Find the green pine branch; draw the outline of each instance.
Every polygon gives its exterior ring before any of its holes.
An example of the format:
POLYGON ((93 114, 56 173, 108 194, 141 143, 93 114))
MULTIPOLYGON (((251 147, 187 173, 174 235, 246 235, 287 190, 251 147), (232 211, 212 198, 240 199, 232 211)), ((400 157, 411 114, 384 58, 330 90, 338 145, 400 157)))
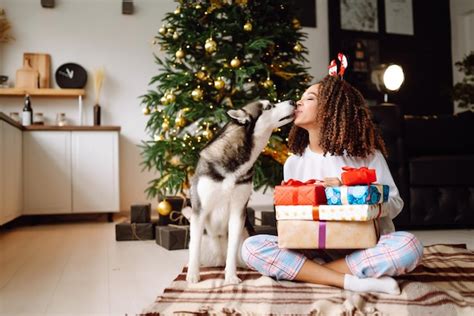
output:
MULTIPOLYGON (((159 71, 150 79, 148 92, 140 97, 144 113, 150 116, 145 127, 150 138, 141 143, 143 169, 157 172, 157 178, 150 181, 146 191, 149 197, 159 197, 180 192, 187 186, 199 158, 199 152, 209 140, 228 120, 226 113, 230 108, 238 108, 255 99, 266 99, 276 102, 289 99, 297 99, 311 79, 304 64, 307 51, 303 44, 306 34, 295 24, 294 1, 281 0, 248 1, 246 5, 234 1, 231 5, 225 1, 189 1, 183 0, 178 3, 177 11, 166 14, 155 40, 162 53, 153 55, 159 71), (212 40, 215 44, 215 51, 211 51, 205 44, 212 40), (244 25, 251 25, 251 31, 245 30, 244 25), (234 58, 241 62, 237 67, 234 58)), ((282 158, 263 153, 255 164, 254 188, 271 188, 282 180, 282 158)), ((285 143, 288 131, 286 126, 272 136, 272 142, 285 143)))

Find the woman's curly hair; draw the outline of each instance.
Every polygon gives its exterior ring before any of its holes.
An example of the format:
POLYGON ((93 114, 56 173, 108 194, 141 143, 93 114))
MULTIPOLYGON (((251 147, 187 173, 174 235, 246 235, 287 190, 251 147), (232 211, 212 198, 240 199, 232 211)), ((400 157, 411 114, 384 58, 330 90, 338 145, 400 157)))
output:
MULTIPOLYGON (((319 123, 320 129, 320 141, 319 145, 323 150, 324 154, 329 153, 332 155, 345 155, 356 157, 366 157, 371 154, 377 149, 381 151, 384 156, 387 156, 387 151, 383 140, 378 130, 372 120, 370 111, 362 94, 355 88, 346 81, 336 77, 328 75, 319 82, 318 101, 317 113, 315 113, 315 120, 319 123)), ((302 155, 309 143, 309 138, 308 131, 294 124, 290 131, 289 136, 288 143, 290 151, 298 155, 302 155)))

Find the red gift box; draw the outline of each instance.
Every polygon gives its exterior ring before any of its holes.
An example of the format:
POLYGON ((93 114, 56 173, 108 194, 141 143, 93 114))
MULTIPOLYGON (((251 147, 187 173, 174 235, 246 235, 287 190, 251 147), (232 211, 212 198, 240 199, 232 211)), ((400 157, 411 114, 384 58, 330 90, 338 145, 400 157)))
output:
POLYGON ((275 187, 274 196, 274 205, 311 205, 316 206, 327 203, 325 192, 325 189, 321 181, 313 180, 309 180, 305 182, 298 181, 298 180, 291 179, 286 182, 284 182, 280 185, 275 187))
POLYGON ((342 168, 345 172, 342 173, 341 178, 343 184, 348 186, 353 185, 360 185, 373 183, 377 181, 376 174, 376 169, 369 169, 366 167, 355 168, 346 166, 342 168))

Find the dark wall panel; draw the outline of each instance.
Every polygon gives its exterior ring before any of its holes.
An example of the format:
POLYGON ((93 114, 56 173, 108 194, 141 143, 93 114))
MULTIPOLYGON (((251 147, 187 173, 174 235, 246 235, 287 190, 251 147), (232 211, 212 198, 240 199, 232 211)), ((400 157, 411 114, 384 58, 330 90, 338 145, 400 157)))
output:
POLYGON ((339 51, 344 51, 348 56, 350 65, 345 79, 359 88, 367 99, 378 102, 382 102, 382 96, 369 81, 371 74, 358 74, 352 71, 354 56, 354 43, 360 40, 378 47, 378 53, 370 57, 374 63, 398 63, 403 67, 406 79, 404 84, 398 93, 389 96, 390 101, 400 104, 404 114, 424 115, 435 114, 451 114, 453 110, 453 105, 450 94, 453 83, 452 74, 451 39, 451 32, 449 0, 426 1, 418 0, 413 0, 414 35, 405 35, 389 34, 385 32, 385 9, 383 0, 378 0, 378 21, 379 29, 378 33, 342 30, 340 24, 340 0, 328 0, 329 10, 329 40, 331 58, 335 58, 339 51))

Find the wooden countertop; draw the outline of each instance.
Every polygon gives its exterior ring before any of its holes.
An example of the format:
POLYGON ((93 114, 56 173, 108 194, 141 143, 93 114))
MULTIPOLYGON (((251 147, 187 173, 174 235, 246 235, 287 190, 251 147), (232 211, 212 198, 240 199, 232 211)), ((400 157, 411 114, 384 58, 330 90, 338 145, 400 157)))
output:
POLYGON ((21 130, 26 131, 120 131, 122 127, 118 126, 74 126, 76 125, 68 126, 43 125, 37 125, 23 126, 17 122, 13 120, 8 116, 0 111, 0 119, 21 130))
POLYGON ((22 126, 23 130, 26 131, 120 131, 121 127, 119 126, 84 126, 86 125, 80 126, 65 126, 45 125, 32 125, 28 126, 22 126))
POLYGON ((13 126, 19 128, 17 129, 23 130, 23 126, 9 117, 9 116, 1 112, 0 113, 0 120, 2 120, 8 123, 13 126))

